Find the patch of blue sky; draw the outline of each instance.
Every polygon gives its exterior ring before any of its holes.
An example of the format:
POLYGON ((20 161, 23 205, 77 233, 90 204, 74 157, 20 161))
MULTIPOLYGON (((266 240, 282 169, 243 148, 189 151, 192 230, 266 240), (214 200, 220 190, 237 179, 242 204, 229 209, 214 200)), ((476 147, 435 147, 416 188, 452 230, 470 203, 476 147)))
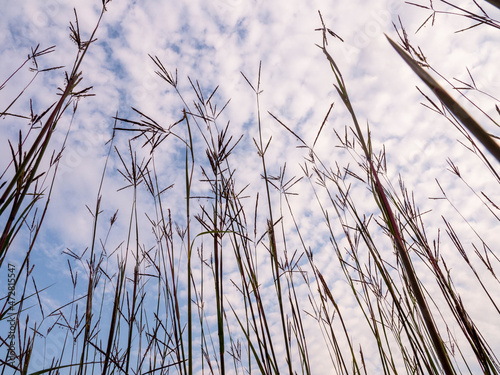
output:
POLYGON ((181 52, 181 48, 178 43, 171 43, 173 44, 169 44, 168 47, 170 49, 174 52, 176 53, 174 54, 180 54, 181 52))
POLYGON ((243 18, 239 20, 238 21, 235 27, 236 32, 238 35, 239 41, 244 42, 245 42, 247 38, 249 33, 248 26, 248 21, 244 18, 243 18))
POLYGON ((113 73, 113 77, 112 79, 117 81, 121 81, 125 79, 127 73, 123 66, 123 62, 119 59, 115 57, 114 50, 118 47, 122 46, 116 46, 113 41, 107 41, 105 40, 99 43, 99 47, 103 49, 106 56, 105 66, 103 68, 113 73))
POLYGON ((8 26, 10 37, 8 40, 8 44, 12 48, 33 47, 33 41, 28 32, 27 34, 29 25, 27 25, 17 20, 13 20, 8 22, 8 26))
POLYGON ((106 25, 107 36, 106 38, 102 38, 104 43, 106 43, 107 38, 114 40, 118 39, 121 44, 124 32, 124 31, 123 27, 121 23, 116 23, 114 24, 106 25))

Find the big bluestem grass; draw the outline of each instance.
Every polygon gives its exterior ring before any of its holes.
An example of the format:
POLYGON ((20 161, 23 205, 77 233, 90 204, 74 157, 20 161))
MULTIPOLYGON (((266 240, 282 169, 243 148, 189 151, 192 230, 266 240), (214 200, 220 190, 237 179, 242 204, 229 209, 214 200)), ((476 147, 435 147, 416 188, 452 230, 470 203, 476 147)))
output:
MULTIPOLYGON (((12 160, 6 164, 1 176, 0 214, 2 219, 2 233, 0 239, 0 267, 4 266, 7 255, 14 240, 19 233, 29 233, 26 252, 17 271, 17 278, 15 284, 22 288, 22 292, 18 295, 16 305, 8 309, 6 297, 0 312, 1 321, 7 318, 7 314, 17 310, 16 339, 19 345, 14 362, 3 359, 2 373, 13 369, 27 374, 33 349, 37 342, 37 323, 28 328, 29 315, 26 316, 26 321, 20 324, 20 318, 28 300, 37 300, 43 318, 43 309, 36 284, 33 279, 34 294, 27 294, 27 284, 34 266, 29 260, 48 208, 59 164, 68 135, 60 151, 50 152, 51 137, 57 125, 68 108, 72 108, 73 117, 77 109, 78 99, 91 95, 89 87, 81 88, 82 76, 81 65, 91 44, 95 41, 94 37, 105 10, 105 0, 99 19, 88 40, 83 39, 80 32, 77 13, 75 9, 75 22, 70 24, 70 37, 77 47, 76 57, 70 71, 66 72, 64 86, 60 88, 59 99, 40 114, 35 114, 30 100, 30 113, 26 115, 10 112, 15 103, 20 101, 27 88, 33 85, 38 75, 61 68, 57 66, 41 69, 37 61, 45 55, 54 51, 54 46, 44 49, 34 48, 19 68, 8 77, 1 87, 5 89, 11 79, 30 61, 33 65, 33 77, 25 87, 2 109, 1 116, 7 120, 20 119, 29 121, 29 131, 23 135, 20 129, 16 147, 9 141, 12 160), (24 285, 17 285, 24 274, 24 285), (41 170, 48 164, 47 170, 41 170)), ((51 365, 55 372, 60 364, 55 359, 51 365)), ((5 347, 9 344, 3 338, 1 345, 5 347)))
MULTIPOLYGON (((47 313, 41 298, 44 292, 31 276, 30 254, 44 216, 28 228, 33 234, 17 283, 22 290, 18 305, 17 335, 19 344, 14 365, 2 358, 2 372, 88 374, 92 373, 267 374, 309 374, 319 371, 315 349, 320 340, 327 368, 338 374, 398 373, 435 374, 472 373, 478 369, 487 374, 499 374, 498 358, 462 301, 444 257, 440 253, 440 238, 429 240, 424 219, 402 177, 395 186, 388 176, 385 149, 374 150, 371 129, 360 124, 340 68, 329 50, 328 37, 337 35, 327 27, 320 13, 322 42, 318 46, 333 72, 331 77, 343 108, 325 108, 326 113, 312 144, 274 113, 264 117, 261 107, 261 65, 255 78, 243 72, 243 79, 255 96, 256 132, 247 158, 257 158, 261 178, 248 185, 240 185, 242 171, 234 166, 245 135, 233 135, 230 121, 223 120, 228 101, 218 102, 218 88, 207 90, 198 81, 188 78, 192 93, 180 92, 177 74, 169 72, 158 57, 150 56, 163 83, 176 93, 183 108, 174 119, 159 121, 136 107, 131 116, 116 115, 106 161, 91 216, 93 229, 85 251, 65 250, 73 295, 71 300, 47 313), (121 189, 131 193, 127 224, 116 245, 107 240, 120 217, 116 211, 107 222, 103 221, 103 187, 110 157, 118 160, 117 170, 125 182, 121 189), (318 261, 316 249, 293 202, 296 187, 309 185, 324 231, 315 230, 334 262, 327 266, 318 261), (298 150, 307 153, 300 165, 302 176, 289 176, 289 160, 277 168, 269 156, 277 141, 265 137, 264 126, 276 126, 297 141, 298 150), (352 165, 343 166, 318 154, 316 145, 338 111, 346 111, 352 122, 350 127, 334 130, 339 149, 351 157, 352 165), (32 350, 55 334, 54 326, 65 331, 57 353, 45 358, 42 365, 30 362, 32 350), (332 275, 344 281, 366 333, 361 337, 354 334, 349 309, 332 284, 332 275), (167 168, 159 152, 164 148, 178 149, 181 168, 167 168), (369 190, 375 209, 367 211, 353 191, 358 186, 369 190), (42 316, 34 322, 25 306, 36 303, 42 316), (131 136, 124 149, 114 141, 123 134, 131 136), (183 174, 175 186, 172 169, 183 174), (183 205, 171 203, 180 196, 183 205), (150 229, 144 233, 144 221, 150 229)), ((34 125, 48 117, 27 153, 21 135, 17 147, 11 146, 12 160, 2 178, 12 176, 2 187, 2 217, 4 225, 0 262, 4 260, 15 235, 20 232, 43 195, 42 175, 36 171, 47 149, 52 130, 66 108, 89 91, 74 89, 80 79, 79 66, 94 37, 82 42, 78 22, 70 28, 79 53, 60 100, 40 116, 26 116, 34 125)), ((435 73, 419 48, 413 47, 400 23, 401 47, 390 41, 402 58, 436 94, 437 99, 425 94, 426 105, 451 122, 466 138, 465 144, 498 182, 497 166, 483 147, 496 157, 496 142, 430 76, 435 73)), ((481 287, 485 304, 491 304, 500 315, 495 292, 470 257, 478 257, 481 268, 497 280, 498 254, 480 238, 481 246, 464 246, 450 220, 443 218, 444 230, 481 287)), ((489 27, 497 27, 494 19, 457 8, 458 13, 489 27)), ((497 220, 496 203, 487 194, 474 192, 497 220)), ((457 165, 449 159, 449 168, 459 180, 466 182, 457 165)), ((34 50, 29 59, 34 61, 52 50, 34 50)), ((0 321, 8 315, 4 302, 0 321)), ((10 103, 2 114, 12 116, 10 103)), ((57 169, 58 154, 49 165, 57 169)), ((431 18, 439 14, 430 4, 431 18)), ((9 345, 2 335, 1 348, 9 345)), ((48 197, 55 180, 52 176, 48 197)))

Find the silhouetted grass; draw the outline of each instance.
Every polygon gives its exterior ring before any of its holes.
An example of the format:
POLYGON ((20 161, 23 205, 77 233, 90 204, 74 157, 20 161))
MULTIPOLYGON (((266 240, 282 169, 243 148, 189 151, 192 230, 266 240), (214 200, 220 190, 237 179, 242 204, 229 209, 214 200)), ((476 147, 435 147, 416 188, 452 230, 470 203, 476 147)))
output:
MULTIPOLYGON (((499 374, 499 360, 464 305, 444 257, 439 252, 440 238, 429 240, 422 214, 401 177, 396 189, 387 176, 385 149, 373 150, 371 129, 361 127, 340 67, 329 52, 328 35, 337 36, 326 25, 320 13, 322 43, 318 45, 332 70, 331 78, 352 126, 334 131, 339 148, 351 156, 352 167, 319 157, 316 146, 333 114, 333 103, 328 109, 312 144, 273 113, 270 120, 296 139, 298 150, 306 152, 299 176, 287 176, 287 160, 276 175, 270 171, 269 152, 277 142, 265 137, 260 97, 262 92, 261 65, 256 77, 241 73, 255 97, 257 136, 252 140, 256 151, 246 158, 258 158, 261 178, 246 186, 239 185, 242 172, 233 166, 243 135, 232 135, 230 124, 221 115, 230 102, 217 103, 218 88, 208 91, 188 77, 194 99, 192 104, 180 90, 177 76, 166 69, 158 57, 150 56, 163 83, 177 94, 184 108, 175 119, 158 121, 136 107, 130 117, 115 116, 112 137, 93 209, 88 208, 94 221, 88 248, 80 252, 66 249, 73 299, 48 313, 32 276, 31 253, 47 208, 63 149, 49 158, 49 170, 40 172, 39 167, 48 157, 50 136, 63 114, 78 99, 89 94, 89 89, 76 89, 81 80, 80 65, 94 39, 101 17, 88 42, 81 39, 77 18, 70 28, 72 39, 78 47, 76 60, 57 102, 41 115, 25 116, 8 112, 20 95, 7 105, 1 115, 30 121, 30 133, 10 146, 12 157, 1 177, 1 212, 3 228, 0 251, 0 267, 6 267, 4 261, 15 236, 28 228, 31 238, 16 280, 16 360, 1 359, 2 374, 17 371, 24 374, 61 373, 89 374, 210 373, 312 374, 316 368, 316 344, 322 339, 326 364, 337 374, 398 373, 437 374, 473 373, 477 367, 486 374, 499 374), (112 248, 107 240, 118 219, 118 211, 103 223, 103 184, 107 177, 108 159, 115 157, 119 163, 118 172, 125 182, 121 190, 132 190, 127 231, 119 234, 123 242, 112 248), (292 200, 300 183, 310 186, 326 237, 321 240, 337 267, 320 263, 312 241, 324 231, 307 234, 292 200), (367 330, 363 337, 353 336, 350 312, 331 285, 332 275, 344 281, 367 330), (42 369, 29 362, 33 348, 54 335, 54 327, 64 331, 64 340, 57 354, 46 358, 42 369), (157 152, 166 146, 183 150, 182 187, 172 185, 173 176, 165 176, 165 164, 157 152), (356 185, 368 189, 377 209, 370 212, 353 192, 356 185), (131 136, 125 151, 114 143, 118 132, 131 136), (42 319, 32 321, 27 305, 38 305, 42 319), (433 276, 435 285, 422 275, 417 263, 433 276), (175 188, 182 192, 182 204, 173 201, 175 188), (48 329, 39 327, 51 317, 57 321, 48 329), (151 231, 143 233, 144 216, 151 231), (25 152, 28 136, 35 138, 25 152), (141 207, 146 196, 151 206, 141 207), (148 150, 141 160, 140 147, 148 150), (98 235, 105 228, 104 239, 98 235)), ((432 77, 434 72, 420 48, 413 47, 401 23, 398 29, 402 45, 388 39, 397 52, 438 98, 424 95, 430 109, 445 117, 465 135, 471 153, 487 166, 497 184, 496 164, 482 147, 500 161, 497 142, 432 77)), ((495 289, 483 279, 486 271, 497 281, 498 254, 481 239, 482 248, 464 244, 448 219, 443 218, 444 229, 482 289, 484 305, 491 304, 499 315, 495 289), (478 271, 471 260, 476 255, 484 268, 478 271)), ((457 8, 464 15, 486 26, 497 27, 494 19, 457 8)), ((496 203, 484 193, 474 193, 498 220, 496 203)), ((10 313, 7 296, 3 296, 0 320, 3 325, 10 313)), ((35 48, 23 65, 53 51, 35 48)), ((457 166, 449 159, 449 168, 458 179, 465 181, 457 166)), ((0 347, 7 348, 10 342, 1 334, 0 347)))

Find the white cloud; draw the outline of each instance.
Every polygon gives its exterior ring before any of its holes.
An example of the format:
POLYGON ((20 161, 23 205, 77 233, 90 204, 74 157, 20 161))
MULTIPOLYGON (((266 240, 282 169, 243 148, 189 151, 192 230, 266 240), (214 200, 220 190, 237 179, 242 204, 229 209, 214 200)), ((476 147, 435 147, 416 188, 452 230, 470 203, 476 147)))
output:
MULTIPOLYGON (((484 209, 467 187, 446 171, 448 157, 457 163, 470 184, 490 197, 497 197, 490 174, 456 139, 464 140, 448 121, 419 104, 426 101, 414 88, 417 84, 426 95, 432 95, 390 47, 383 32, 398 40, 391 23, 400 15, 411 41, 421 46, 430 63, 451 80, 452 76, 468 82, 467 66, 479 88, 495 95, 500 86, 496 67, 498 59, 495 30, 482 26, 457 35, 454 31, 471 25, 468 20, 438 14, 435 27, 427 26, 413 34, 430 12, 393 1, 327 3, 323 1, 262 1, 220 0, 212 2, 111 2, 82 68, 85 86, 92 86, 96 96, 81 100, 60 168, 45 225, 50 236, 42 237, 44 252, 49 252, 47 243, 57 242, 55 258, 60 255, 60 245, 69 241, 72 248, 82 249, 90 244, 92 221, 85 204, 93 209, 108 148, 104 144, 111 136, 114 114, 136 120, 141 118, 129 109, 133 106, 165 127, 182 118, 183 104, 173 88, 153 73, 157 68, 147 54, 157 56, 171 74, 178 72, 178 87, 192 111, 195 98, 187 76, 207 95, 218 85, 218 109, 230 98, 231 102, 218 120, 219 130, 230 120, 229 133, 236 139, 245 134, 230 160, 238 189, 250 184, 245 193, 246 220, 252 233, 256 195, 259 191, 257 239, 264 233, 267 208, 260 161, 252 138, 258 139, 256 97, 240 72, 256 87, 259 64, 262 60, 260 108, 265 144, 272 135, 272 141, 266 154, 269 174, 277 175, 286 161, 286 179, 301 176, 307 149, 297 149, 297 139, 268 115, 268 110, 309 144, 313 143, 330 104, 336 103, 314 149, 319 158, 334 169, 349 166, 362 173, 347 152, 336 147, 339 143, 333 129, 341 134, 352 122, 333 86, 336 80, 321 50, 314 45, 321 43, 319 9, 327 26, 345 41, 329 38, 329 49, 339 65, 362 128, 369 122, 375 153, 385 144, 389 179, 397 187, 399 174, 414 193, 417 205, 434 211, 424 217, 431 242, 442 223, 441 214, 451 215, 472 257, 471 241, 480 242, 444 200, 427 200, 440 195, 436 177, 467 219, 477 225, 478 232, 494 246, 496 220, 484 209)), ((9 6, 0 18, 0 62, 6 79, 30 49, 39 42, 42 48, 57 44, 56 52, 39 59, 43 67, 61 65, 70 68, 77 50, 68 37, 68 21, 74 22, 73 5, 77 8, 81 32, 87 37, 98 18, 99 5, 56 0, 42 6, 31 0, 20 7, 9 6)), ((346 320, 357 345, 369 342, 357 307, 339 269, 335 253, 328 243, 329 234, 308 182, 304 179, 291 190, 300 194, 289 198, 302 234, 315 255, 315 261, 345 312, 346 320)), ((163 198, 179 226, 185 226, 184 145, 172 135, 157 150, 155 165, 165 185, 176 184, 163 198)), ((119 220, 110 237, 114 247, 127 238, 129 217, 132 207, 131 190, 114 193, 126 184, 114 168, 123 168, 115 152, 110 158, 103 193, 103 237, 106 232, 109 217, 119 208, 119 220)), ((487 318, 480 312, 479 293, 471 292, 467 267, 441 232, 443 253, 450 259, 459 289, 494 350, 500 346, 497 336, 491 334, 496 317, 487 318)), ((38 112, 58 99, 56 88, 64 85, 62 71, 44 74, 15 109, 24 110, 30 94, 38 112)), ((154 218, 155 207, 142 186, 138 201, 141 243, 148 249, 155 244, 143 212, 154 218)), ((271 287, 261 289, 273 320, 277 313, 266 249, 259 248, 260 282, 271 287)), ((365 185, 350 177, 351 191, 361 214, 377 214, 377 208, 365 185)), ((315 323, 305 318, 307 328, 315 332, 310 348, 311 360, 321 368, 326 358, 315 323)), ((303 250, 285 206, 285 226, 289 253, 303 250)), ((2 107, 30 77, 26 69, 0 95, 2 107)), ((6 123, 13 120, 9 117, 3 120, 1 160, 8 160, 7 139, 15 139, 16 132, 6 123)), ((498 121, 494 99, 470 91, 471 99, 484 103, 484 110, 498 121)), ((206 145, 191 119, 197 162, 203 161, 206 145)), ((65 115, 53 136, 54 145, 61 145, 71 116, 65 115)), ((198 165, 195 169, 193 195, 208 195, 209 185, 197 182, 202 176, 198 165)), ((393 248, 378 230, 374 235, 382 250, 394 263, 393 248)), ((236 264, 228 247, 226 276, 236 278, 236 264)), ((120 133, 115 142, 123 157, 128 156, 126 134, 120 133)), ((377 369, 376 350, 365 344, 364 356, 377 369)), ((324 189, 314 186, 333 219, 333 210, 324 189)), ((236 304, 242 299, 231 285, 227 288, 229 302, 236 304)), ((348 245, 337 222, 331 225, 343 248, 348 245)), ((135 141, 139 161, 148 157, 148 148, 140 149, 143 140, 135 141)), ((416 266, 420 276, 432 284, 432 275, 422 266, 416 266)), ((278 341, 280 326, 277 317, 270 328, 278 341)), ((181 137, 186 137, 184 122, 172 130, 181 137)), ((463 101, 474 116, 484 121, 482 114, 463 101)), ((297 285, 298 294, 306 301, 305 285, 297 285)), ((209 305, 207 320, 214 321, 214 305, 209 305)), ((213 286, 207 284, 206 299, 213 297, 213 286)), ((200 199, 209 212, 212 200, 200 199)), ((277 199, 273 219, 280 216, 277 199)), ((202 231, 192 216, 193 229, 202 231)), ((489 277, 487 286, 498 287, 489 277)), ((208 251, 209 234, 203 238, 208 251)), ((203 121, 197 120, 202 130, 206 131, 203 121)), ((192 209, 196 211, 198 203, 193 199, 192 209)), ((280 361, 284 365, 284 352, 280 352, 280 361)))

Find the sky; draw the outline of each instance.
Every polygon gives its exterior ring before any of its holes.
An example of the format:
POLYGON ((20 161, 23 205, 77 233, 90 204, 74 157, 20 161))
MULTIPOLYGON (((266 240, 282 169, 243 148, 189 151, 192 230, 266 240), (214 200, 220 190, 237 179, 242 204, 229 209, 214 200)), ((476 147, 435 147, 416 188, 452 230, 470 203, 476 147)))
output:
MULTIPOLYGON (((333 108, 314 150, 322 160, 356 168, 356 160, 340 148, 334 130, 342 134, 352 123, 334 87, 335 78, 323 53, 316 45, 322 42, 318 9, 326 25, 341 38, 329 38, 329 50, 341 70, 353 105, 362 126, 369 124, 374 151, 385 147, 388 181, 397 188, 400 175, 423 213, 429 237, 435 239, 440 229, 441 248, 463 300, 494 351, 500 352, 499 316, 491 309, 485 308, 470 271, 448 238, 442 216, 450 219, 472 257, 479 236, 495 249, 497 220, 481 202, 485 195, 498 204, 499 192, 486 167, 461 144, 465 139, 448 121, 421 104, 427 102, 415 86, 431 97, 431 93, 392 49, 384 34, 399 40, 393 25, 402 22, 413 45, 420 46, 431 65, 450 81, 471 83, 471 75, 478 90, 468 90, 467 97, 481 105, 482 110, 498 122, 497 104, 500 93, 498 30, 483 25, 459 33, 455 32, 473 25, 473 20, 441 13, 419 30, 432 11, 394 0, 361 1, 285 0, 143 1, 110 1, 82 67, 82 86, 92 86, 93 96, 80 100, 74 120, 67 114, 54 132, 52 148, 60 148, 71 122, 71 131, 60 166, 42 232, 33 255, 38 288, 54 284, 44 295, 46 306, 61 306, 70 292, 65 288, 70 276, 63 251, 68 248, 80 254, 88 245, 92 235, 92 218, 87 207, 94 209, 112 132, 114 116, 139 120, 132 107, 167 126, 181 119, 183 104, 176 92, 155 74, 156 67, 149 56, 157 56, 169 72, 177 72, 178 88, 188 104, 196 100, 187 77, 198 83, 206 96, 217 87, 218 108, 231 99, 220 119, 221 125, 230 120, 229 133, 236 139, 243 135, 230 162, 237 172, 238 188, 247 187, 249 207, 254 207, 256 194, 260 192, 260 210, 264 212, 260 162, 253 140, 258 137, 256 96, 242 74, 255 86, 261 64, 260 110, 264 139, 273 138, 266 155, 270 174, 277 175, 286 162, 286 176, 301 176, 306 151, 298 147, 298 140, 274 120, 270 112, 311 145, 332 102, 333 108), (458 166, 463 180, 451 174, 448 159, 458 166), (442 188, 450 200, 442 199, 442 188)), ((71 68, 77 49, 69 37, 69 22, 74 22, 76 8, 80 31, 87 38, 99 18, 101 1, 51 0, 47 2, 28 0, 4 5, 0 20, 0 82, 6 80, 38 43, 42 49, 55 45, 55 52, 39 58, 40 67, 65 66, 59 70, 41 73, 9 112, 26 113, 31 97, 34 111, 39 113, 57 100, 57 88, 64 84, 64 70, 71 68)), ((340 277, 340 270, 328 242, 328 234, 306 178, 292 188, 298 195, 290 197, 295 215, 315 255, 316 263, 323 265, 325 279, 345 302, 353 335, 363 342, 363 327, 353 301, 340 277)), ((126 184, 117 169, 122 169, 118 155, 112 150, 103 187, 103 221, 119 210, 119 219, 109 238, 110 249, 125 240, 131 209, 132 189, 120 190, 126 184)), ((167 201, 175 219, 181 222, 185 203, 184 178, 184 149, 181 143, 170 140, 157 150, 156 163, 164 185, 174 184, 167 201)), ((0 164, 3 172, 11 155, 7 140, 16 140, 19 129, 28 129, 17 118, 3 117, 0 134, 0 164)), ((6 107, 35 74, 25 67, 0 92, 0 103, 6 107)), ((152 238, 145 214, 154 209, 144 190, 137 200, 144 243, 151 244, 152 238)), ((379 214, 365 185, 353 185, 352 192, 363 212, 379 214)), ((439 80, 490 132, 497 132, 485 116, 439 78, 439 80)), ((27 236, 23 233, 8 260, 17 263, 26 250, 27 236)), ((120 133, 113 142, 123 157, 128 153, 128 133, 120 133)), ((289 219, 284 226, 292 248, 302 249, 289 219)), ((476 262, 487 283, 498 296, 498 283, 476 262)), ((478 2, 492 18, 500 18, 500 11, 483 1, 478 2)), ((313 342, 315 360, 325 356, 320 343, 313 342)), ((314 360, 316 373, 328 373, 330 367, 314 360)), ((472 1, 456 1, 457 5, 478 12, 472 1)), ((149 151, 134 143, 138 158, 147 157, 149 151)), ((423 280, 433 279, 422 265, 416 267, 423 280)), ((206 191, 206 185, 196 183, 193 192, 202 196, 206 191)), ((237 269, 234 262, 227 261, 228 276, 237 269)), ((437 9, 450 10, 444 3, 433 1, 437 9)), ((201 138, 194 141, 198 151, 204 147, 201 138)), ((193 180, 203 179, 198 168, 193 180)), ((180 137, 186 137, 186 131, 177 127, 180 137)), ((262 235, 266 221, 257 224, 262 235)), ((104 223, 99 234, 104 237, 107 229, 104 223)), ((299 288, 302 298, 307 298, 305 288, 299 288)), ((271 276, 263 272, 262 279, 269 281, 271 276)), ((4 290, 3 269, 0 284, 4 290)))

